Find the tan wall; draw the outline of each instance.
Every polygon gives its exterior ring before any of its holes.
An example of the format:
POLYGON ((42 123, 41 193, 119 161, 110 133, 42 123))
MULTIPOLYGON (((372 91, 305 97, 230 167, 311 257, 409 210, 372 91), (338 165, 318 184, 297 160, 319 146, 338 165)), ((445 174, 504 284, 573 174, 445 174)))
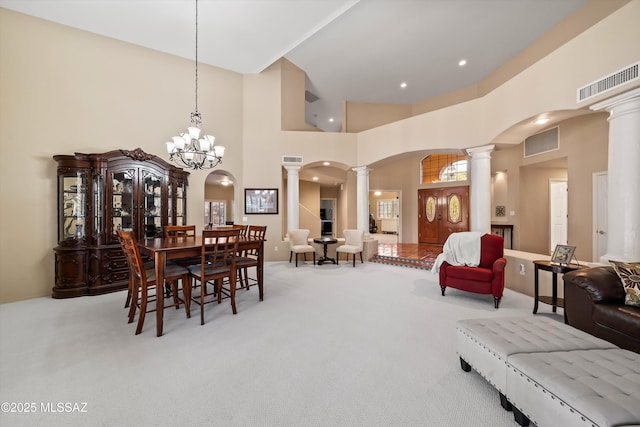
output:
MULTIPOLYGON (((0 303, 48 295, 53 284, 53 248, 57 243, 55 165, 52 155, 139 148, 166 159, 164 141, 185 128, 194 105, 193 62, 181 58, 34 18, 0 8, 0 182, 0 198, 12 208, 0 210, 0 303)), ((280 60, 258 75, 241 75, 202 64, 199 71, 199 109, 203 115, 203 128, 228 149, 221 169, 236 178, 235 210, 242 213, 241 189, 251 187, 282 188, 281 160, 283 155, 304 155, 305 163, 328 160, 354 166, 368 165, 399 154, 443 149, 461 149, 490 143, 519 144, 523 137, 502 137, 514 125, 543 111, 575 109, 575 88, 636 61, 640 26, 640 2, 632 2, 483 97, 360 133, 339 133, 282 131, 283 68, 280 60)), ((410 162, 389 187, 375 182, 375 170, 370 181, 371 187, 402 189, 403 241, 411 242, 417 235, 416 220, 404 216, 416 211, 418 162, 410 162)), ((285 259, 288 251, 282 238, 283 215, 249 215, 244 222, 267 225, 266 260, 285 259)), ((206 171, 193 171, 189 179, 188 222, 201 226, 206 171)), ((356 227, 355 197, 356 179, 353 172, 338 197, 343 228, 356 227)), ((582 151, 578 158, 569 157, 569 181, 575 181, 570 166, 581 161, 582 151)), ((520 183, 509 173, 509 188, 520 183)), ((280 191, 280 207, 286 195, 280 191)))
POLYGON ((514 225, 514 247, 520 250, 544 254, 549 252, 549 205, 548 185, 550 178, 567 177, 569 187, 569 218, 568 239, 570 245, 576 246, 576 257, 582 260, 592 260, 592 174, 607 170, 608 150, 608 125, 606 113, 595 113, 570 119, 559 124, 559 149, 546 153, 524 158, 522 145, 495 152, 492 157, 492 172, 506 171, 507 179, 507 222, 514 225), (556 170, 546 167, 548 163, 567 158, 567 170, 556 170), (509 215, 513 211, 515 216, 509 215))
MULTIPOLYGON (((185 129, 194 106, 194 62, 6 10, 0 8, 0 196, 10 208, 0 210, 1 239, 0 244, 0 302, 5 302, 50 295, 54 282, 54 248, 57 244, 56 164, 52 157, 57 154, 104 152, 118 148, 133 149, 137 147, 166 159, 165 141, 185 129)), ((242 176, 242 75, 202 64, 199 71, 199 109, 203 115, 203 127, 228 149, 223 166, 235 176, 242 176)), ((195 171, 189 177, 187 220, 202 229, 205 171, 195 171)))
POLYGON ((567 170, 532 166, 526 166, 521 168, 520 179, 520 186, 521 202, 520 209, 522 226, 520 232, 520 245, 518 249, 522 251, 544 254, 548 254, 550 241, 549 198, 549 180, 567 180, 567 170))
POLYGON ((320 131, 322 130, 306 123, 305 118, 305 72, 286 59, 281 59, 282 73, 282 122, 281 126, 282 130, 299 131, 320 131))
POLYGON ((307 181, 300 181, 299 184, 300 205, 299 210, 299 229, 310 229, 310 237, 318 237, 321 235, 320 208, 320 186, 319 184, 307 181))
POLYGON ((407 118, 411 116, 412 108, 410 104, 392 104, 370 103, 351 102, 347 101, 345 114, 346 120, 342 127, 348 132, 358 132, 407 118))

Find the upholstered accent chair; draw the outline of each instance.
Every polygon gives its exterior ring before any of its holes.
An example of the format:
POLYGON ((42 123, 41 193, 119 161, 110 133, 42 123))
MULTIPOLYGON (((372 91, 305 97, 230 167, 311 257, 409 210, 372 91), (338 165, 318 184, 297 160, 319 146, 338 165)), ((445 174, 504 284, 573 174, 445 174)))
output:
POLYGON ((336 252, 337 264, 339 261, 340 253, 345 253, 348 261, 349 254, 353 254, 353 267, 355 267, 356 257, 357 253, 360 255, 361 263, 363 263, 363 254, 362 256, 364 241, 364 231, 355 229, 347 229, 342 231, 345 238, 345 244, 337 247, 336 252))
POLYGON ((439 282, 443 297, 445 294, 445 289, 449 287, 480 294, 491 294, 494 298, 494 305, 497 310, 503 294, 504 288, 504 272, 507 261, 503 256, 504 241, 502 237, 491 234, 484 234, 480 239, 480 264, 476 267, 462 265, 458 266, 450 265, 445 261, 441 264, 439 272, 439 282))
POLYGON ((306 253, 313 253, 313 260, 314 266, 316 259, 315 255, 316 253, 315 248, 309 244, 308 239, 311 230, 305 229, 295 229, 293 230, 289 230, 288 235, 289 235, 290 257, 289 262, 291 262, 294 252, 296 255, 296 268, 298 265, 298 254, 303 254, 305 262, 306 260, 306 253))

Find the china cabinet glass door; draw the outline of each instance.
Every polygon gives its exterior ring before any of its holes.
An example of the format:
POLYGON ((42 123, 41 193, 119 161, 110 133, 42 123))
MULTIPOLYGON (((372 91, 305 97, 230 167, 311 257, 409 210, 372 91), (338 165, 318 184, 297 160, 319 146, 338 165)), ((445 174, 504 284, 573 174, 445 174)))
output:
POLYGON ((59 176, 59 210, 61 218, 59 222, 59 241, 78 240, 84 239, 86 232, 86 187, 87 177, 85 172, 77 172, 73 174, 59 176))
POLYGON ((175 196, 176 204, 176 225, 187 225, 186 222, 186 185, 182 183, 176 186, 176 198, 175 196))
POLYGON ((134 200, 134 186, 135 170, 128 170, 124 171, 119 171, 111 173, 112 193, 112 230, 115 235, 117 230, 132 230, 134 225, 134 213, 135 209, 134 200))
POLYGON ((95 176, 94 175, 92 192, 94 212, 93 213, 93 233, 94 239, 100 234, 103 226, 103 208, 102 210, 103 202, 103 192, 102 194, 103 177, 99 175, 95 176))
POLYGON ((150 171, 143 170, 142 173, 144 197, 143 198, 144 202, 143 206, 144 212, 144 237, 153 237, 162 230, 162 191, 163 177, 150 171))

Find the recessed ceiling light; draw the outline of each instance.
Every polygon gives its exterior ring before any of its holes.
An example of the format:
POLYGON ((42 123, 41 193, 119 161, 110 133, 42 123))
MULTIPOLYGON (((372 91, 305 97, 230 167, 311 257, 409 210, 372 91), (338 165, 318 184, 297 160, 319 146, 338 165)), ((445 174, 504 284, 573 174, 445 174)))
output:
POLYGON ((329 122, 333 122, 335 120, 333 118, 329 118, 329 122))
POLYGON ((315 175, 312 179, 314 180, 312 181, 317 181, 319 178, 316 176, 315 175))
POLYGON ((537 125, 542 125, 547 123, 551 120, 548 118, 540 118, 533 122, 537 125))
POLYGON ((459 61, 458 64, 461 67, 466 65, 467 63, 466 59, 463 59, 459 61))
POLYGON ((402 82, 400 85, 400 87, 404 89, 405 88, 407 87, 407 83, 406 82, 402 82))
POLYGON ((330 164, 330 162, 326 161, 324 162, 323 163, 324 166, 329 166, 330 164))

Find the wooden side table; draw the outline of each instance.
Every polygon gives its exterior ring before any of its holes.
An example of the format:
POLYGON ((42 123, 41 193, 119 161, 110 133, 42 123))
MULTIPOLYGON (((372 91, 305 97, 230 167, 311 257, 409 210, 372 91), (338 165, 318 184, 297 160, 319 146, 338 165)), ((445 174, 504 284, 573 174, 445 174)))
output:
MULTIPOLYGON (((562 274, 582 268, 583 266, 576 264, 562 264, 562 265, 543 260, 533 261, 535 269, 534 272, 534 303, 533 314, 536 314, 538 309, 538 302, 540 301, 547 304, 552 305, 552 311, 555 313, 558 307, 564 308, 564 299, 557 296, 557 275, 562 274), (539 296, 539 280, 538 271, 540 270, 548 271, 553 274, 552 281, 552 296, 539 296)), ((566 315, 565 317, 565 324, 566 322, 566 315)))

